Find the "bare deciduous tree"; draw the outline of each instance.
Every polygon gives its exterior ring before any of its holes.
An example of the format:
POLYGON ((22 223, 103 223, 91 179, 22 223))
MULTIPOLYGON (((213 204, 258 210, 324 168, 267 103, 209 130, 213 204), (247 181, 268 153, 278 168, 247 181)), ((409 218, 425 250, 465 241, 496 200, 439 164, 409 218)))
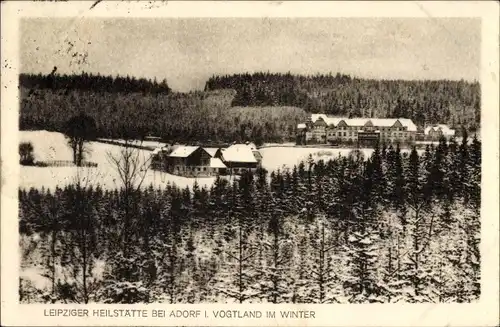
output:
POLYGON ((75 300, 80 303, 88 303, 97 290, 99 284, 94 273, 94 265, 99 256, 96 240, 97 226, 97 220, 93 208, 94 204, 89 196, 88 189, 94 183, 91 171, 83 169, 79 167, 74 178, 74 198, 71 215, 76 218, 74 233, 70 236, 73 250, 72 255, 73 277, 75 284, 78 297, 75 300))
POLYGON ((108 161, 116 172, 117 172, 121 187, 124 192, 124 203, 123 207, 124 211, 123 223, 121 237, 123 254, 126 258, 128 251, 129 231, 131 226, 131 214, 130 214, 133 197, 141 187, 151 164, 151 156, 148 157, 144 150, 139 149, 135 146, 133 141, 127 138, 124 144, 118 153, 114 153, 111 151, 107 151, 107 157, 108 161))

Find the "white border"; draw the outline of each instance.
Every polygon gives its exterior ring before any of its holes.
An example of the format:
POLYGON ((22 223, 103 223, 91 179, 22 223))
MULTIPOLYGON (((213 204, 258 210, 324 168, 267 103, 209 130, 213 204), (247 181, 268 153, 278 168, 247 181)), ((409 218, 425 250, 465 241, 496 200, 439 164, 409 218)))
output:
POLYGON ((460 1, 455 2, 285 2, 171 2, 149 6, 147 2, 115 2, 103 1, 90 11, 91 1, 45 2, 10 1, 1 3, 2 27, 1 62, 2 66, 1 95, 1 179, 2 183, 1 204, 1 296, 1 325, 13 326, 90 325, 150 325, 261 326, 446 326, 498 326, 499 296, 499 213, 498 209, 499 129, 499 66, 498 57, 499 4, 493 1, 475 2, 460 1), (481 73, 482 103, 482 113, 481 138, 483 143, 482 190, 482 237, 481 242, 482 268, 482 294, 478 304, 410 304, 314 305, 232 305, 222 304, 105 306, 101 305, 78 306, 22 305, 17 304, 19 256, 18 252, 17 195, 19 170, 17 154, 18 107, 17 78, 19 65, 18 44, 18 21, 22 17, 118 17, 363 17, 482 17, 481 73), (237 319, 215 320, 156 319, 56 318, 43 317, 43 310, 56 307, 115 308, 142 308, 186 309, 197 308, 201 310, 224 309, 250 309, 254 310, 307 309, 316 311, 316 319, 302 320, 269 319, 249 320, 237 319))

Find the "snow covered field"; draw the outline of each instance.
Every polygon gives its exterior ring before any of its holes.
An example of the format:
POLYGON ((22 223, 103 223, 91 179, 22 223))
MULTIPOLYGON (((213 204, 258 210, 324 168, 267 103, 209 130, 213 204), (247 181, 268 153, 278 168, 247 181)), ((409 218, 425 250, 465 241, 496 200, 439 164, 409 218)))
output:
MULTIPOLYGON (((108 161, 108 153, 115 155, 119 154, 121 147, 114 145, 95 142, 91 142, 86 160, 98 164, 97 168, 84 167, 80 168, 70 167, 37 167, 21 166, 20 172, 20 188, 43 187, 52 189, 56 186, 62 186, 75 182, 79 170, 81 177, 86 179, 92 184, 108 189, 119 187, 120 183, 117 172, 108 161)), ((304 160, 311 154, 315 160, 321 159, 325 160, 341 155, 348 155, 352 149, 312 148, 302 148, 286 146, 264 148, 260 150, 263 156, 263 167, 270 171, 279 169, 290 168, 304 160)), ((20 142, 32 142, 36 160, 72 160, 72 154, 63 134, 55 132, 41 131, 20 131, 20 142)), ((211 187, 216 177, 195 178, 187 178, 153 170, 148 170, 142 186, 153 185, 159 187, 164 187, 169 184, 174 184, 180 187, 192 186, 196 179, 200 186, 211 187)), ((141 161, 149 159, 150 151, 144 150, 137 150, 140 154, 141 161)), ((370 156, 373 151, 372 149, 361 149, 366 157, 370 156)))
MULTIPOLYGON (((350 148, 328 148, 314 147, 316 148, 308 147, 289 147, 286 146, 282 147, 275 147, 263 148, 259 150, 263 157, 263 167, 270 171, 287 168, 291 168, 307 158, 311 154, 314 160, 323 160, 327 161, 340 155, 342 156, 346 156, 354 149, 350 148)), ((373 153, 373 149, 366 148, 361 150, 367 159, 373 153)), ((411 151, 408 149, 401 149, 402 153, 411 151)), ((425 150, 417 150, 417 152, 421 153, 425 150)))
MULTIPOLYGON (((20 188, 27 188, 36 187, 55 188, 55 186, 63 186, 74 182, 79 171, 82 178, 88 179, 92 185, 99 185, 106 189, 112 189, 120 186, 120 180, 117 172, 110 164, 107 158, 108 151, 114 155, 119 155, 121 147, 113 145, 94 142, 90 142, 89 147, 90 151, 86 158, 87 161, 94 162, 98 164, 97 168, 84 167, 80 168, 72 167, 35 167, 21 166, 20 173, 20 188)), ((72 160, 72 154, 70 148, 66 145, 66 141, 63 134, 54 132, 40 131, 22 131, 20 134, 20 142, 25 141, 32 142, 36 160, 72 160)), ((147 186, 152 185, 160 187, 165 187, 168 183, 176 185, 180 187, 192 186, 195 179, 176 176, 153 170, 148 170, 144 179, 143 186, 147 186)), ((198 178, 197 180, 200 186, 210 186, 215 179, 213 176, 206 178, 198 178)), ((138 150, 142 161, 149 159, 150 151, 142 150, 138 150)))

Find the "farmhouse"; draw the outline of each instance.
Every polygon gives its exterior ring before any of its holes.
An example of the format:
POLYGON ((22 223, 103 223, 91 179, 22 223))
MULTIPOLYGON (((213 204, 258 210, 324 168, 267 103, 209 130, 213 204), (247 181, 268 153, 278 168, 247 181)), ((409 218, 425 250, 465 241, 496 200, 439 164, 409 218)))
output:
POLYGON ((245 144, 234 144, 226 148, 221 149, 217 152, 216 156, 221 159, 223 163, 228 167, 230 174, 236 174, 240 173, 244 170, 250 170, 254 171, 261 166, 262 156, 253 143, 249 143, 245 144))
POLYGON ((417 128, 411 119, 401 118, 394 118, 390 119, 384 118, 355 118, 333 117, 322 114, 312 114, 310 120, 297 126, 298 134, 298 143, 303 144, 311 143, 322 144, 339 144, 337 143, 364 145, 371 145, 378 141, 386 143, 414 143, 416 136, 417 128))
POLYGON ((262 157, 254 143, 247 143, 245 144, 234 144, 226 148, 203 148, 199 146, 182 146, 178 145, 171 147, 164 147, 155 149, 152 153, 152 167, 155 169, 160 169, 172 174, 188 177, 204 177, 217 175, 234 174, 238 174, 247 169, 254 170, 261 165, 262 157))
POLYGON ((179 175, 187 177, 204 177, 219 174, 224 174, 226 170, 226 167, 220 159, 214 158, 206 150, 199 146, 176 146, 172 148, 170 153, 165 149, 155 150, 156 162, 160 162, 159 166, 168 172, 175 175, 179 175))
POLYGON ((446 125, 442 124, 436 124, 438 125, 427 126, 424 131, 425 137, 425 139, 433 141, 439 140, 441 136, 443 136, 448 139, 454 136, 455 136, 455 130, 450 128, 446 125))

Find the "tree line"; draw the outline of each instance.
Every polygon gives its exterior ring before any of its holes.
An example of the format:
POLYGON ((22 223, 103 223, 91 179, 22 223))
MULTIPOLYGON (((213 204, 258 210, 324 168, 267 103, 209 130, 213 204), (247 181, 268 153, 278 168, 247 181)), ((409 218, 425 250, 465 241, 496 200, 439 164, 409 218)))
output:
POLYGON ((118 93, 139 92, 145 94, 168 94, 172 92, 165 78, 160 83, 155 79, 139 78, 128 76, 106 76, 84 72, 80 74, 56 74, 57 68, 55 66, 52 74, 28 74, 24 73, 20 74, 19 79, 20 85, 33 91, 46 89, 59 90, 66 92, 73 90, 89 91, 107 93, 118 93))
POLYGON ((302 108, 311 113, 323 113, 349 117, 410 118, 419 126, 441 123, 447 124, 458 129, 462 126, 473 132, 480 127, 480 86, 478 82, 443 80, 379 80, 358 78, 343 74, 296 75, 289 73, 271 73, 257 72, 252 74, 216 75, 209 78, 205 86, 205 91, 220 89, 235 89, 237 93, 232 104, 239 106, 294 106, 302 108))
POLYGON ((441 140, 438 146, 428 146, 420 156, 415 148, 409 153, 402 153, 398 147, 376 147, 369 159, 356 149, 348 156, 314 162, 311 157, 292 169, 268 173, 262 169, 244 174, 239 179, 231 181, 218 177, 212 187, 184 189, 172 185, 164 189, 149 188, 143 189, 123 185, 120 189, 105 191, 98 186, 85 186, 80 182, 52 191, 41 189, 19 190, 19 223, 22 252, 22 269, 39 266, 47 283, 42 289, 23 277, 20 281, 20 302, 132 303, 157 302, 180 303, 215 302, 326 303, 419 302, 470 302, 478 299, 480 291, 480 219, 481 143, 475 138, 470 144, 465 137, 463 142, 441 140))

